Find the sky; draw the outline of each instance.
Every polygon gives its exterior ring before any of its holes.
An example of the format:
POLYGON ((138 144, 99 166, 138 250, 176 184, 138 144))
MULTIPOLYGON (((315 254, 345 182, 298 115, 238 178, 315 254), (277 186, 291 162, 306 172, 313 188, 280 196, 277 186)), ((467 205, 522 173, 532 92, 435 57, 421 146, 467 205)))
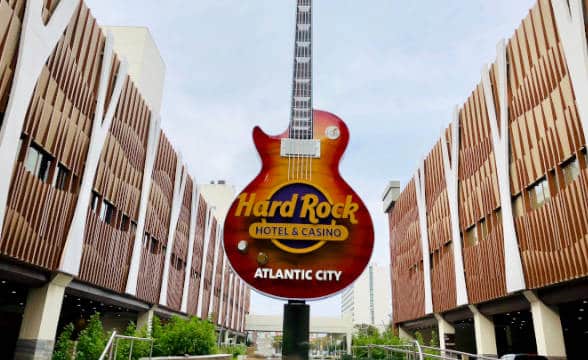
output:
MULTIPOLYGON (((381 0, 314 0, 313 5, 313 37, 314 107, 335 113, 345 121, 351 131, 351 140, 340 166, 342 176, 353 187, 369 208, 375 226, 375 243, 372 261, 381 265, 389 265, 388 225, 381 202, 384 189, 390 180, 399 180, 402 188, 413 175, 420 160, 427 154, 449 123, 454 107, 462 104, 479 81, 482 66, 494 60, 497 41, 511 36, 535 1, 528 0, 437 0, 415 1, 381 0)), ((282 133, 288 125, 292 71, 295 0, 123 0, 85 0, 100 25, 145 26, 149 28, 167 67, 161 115, 163 128, 176 150, 180 152, 197 182, 206 183, 214 179, 223 179, 235 186, 237 193, 254 178, 261 166, 251 138, 252 127, 258 125, 269 134, 282 133)), ((284 302, 253 293, 250 313, 280 315, 284 302)), ((311 316, 340 316, 340 296, 311 303, 311 316)))

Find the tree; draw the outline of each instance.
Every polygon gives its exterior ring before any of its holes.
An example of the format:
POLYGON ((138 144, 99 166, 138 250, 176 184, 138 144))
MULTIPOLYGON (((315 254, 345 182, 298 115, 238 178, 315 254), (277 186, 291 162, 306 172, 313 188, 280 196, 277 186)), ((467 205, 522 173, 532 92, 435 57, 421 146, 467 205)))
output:
POLYGON ((59 336, 57 341, 55 345, 55 349, 53 355, 52 360, 71 360, 73 356, 74 346, 74 342, 72 339, 74 329, 74 325, 72 323, 68 323, 64 328, 59 336))
POLYGON ((153 336, 160 335, 156 340, 157 355, 171 356, 176 355, 180 356, 186 354, 195 355, 206 355, 216 353, 216 339, 215 328, 212 323, 193 317, 187 320, 175 316, 165 325, 161 326, 161 330, 153 332, 153 336))
POLYGON ((95 313, 90 319, 86 328, 79 333, 76 355, 76 360, 93 360, 98 359, 105 347, 107 342, 107 334, 105 334, 100 318, 100 313, 95 313))
POLYGON ((272 343, 273 348, 275 349, 276 353, 281 353, 282 346, 283 340, 282 335, 278 335, 274 336, 272 343))

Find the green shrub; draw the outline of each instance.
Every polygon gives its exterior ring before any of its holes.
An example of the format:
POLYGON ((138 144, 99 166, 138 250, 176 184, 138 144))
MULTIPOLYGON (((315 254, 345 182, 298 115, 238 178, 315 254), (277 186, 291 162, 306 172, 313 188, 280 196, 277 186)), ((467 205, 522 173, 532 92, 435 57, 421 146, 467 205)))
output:
POLYGON ((71 360, 73 355, 74 347, 74 342, 72 339, 74 328, 74 324, 70 323, 65 326, 63 330, 59 336, 57 342, 56 342, 52 360, 71 360))
MULTIPOLYGON (((127 339, 118 339, 117 360, 126 360, 131 359, 136 360, 140 358, 149 356, 151 348, 151 342, 147 341, 138 341, 136 340, 132 341, 127 339), (128 357, 131 350, 131 342, 132 344, 132 354, 130 358, 128 357)), ((123 334, 123 335, 144 338, 149 338, 147 330, 145 326, 137 330, 134 322, 130 322, 123 334)))
MULTIPOLYGON (((396 336, 390 331, 386 331, 381 334, 380 335, 375 327, 364 332, 360 332, 353 337, 352 346, 383 345, 400 345, 405 343, 400 338, 396 336)), ((404 359, 404 355, 400 353, 388 352, 385 350, 377 348, 371 348, 371 359, 388 359, 399 360, 404 359)), ((360 359, 367 359, 370 352, 367 348, 355 348, 354 351, 355 358, 360 359)))
POLYGON ((155 325, 153 335, 156 340, 154 350, 154 354, 161 355, 179 356, 187 354, 194 355, 205 355, 215 353, 216 336, 214 325, 207 321, 203 321, 195 317, 185 320, 179 317, 175 316, 171 318, 170 322, 162 326, 155 332, 155 325))
POLYGON ((247 352, 247 346, 242 344, 235 344, 233 345, 223 345, 219 350, 220 354, 221 353, 231 354, 233 359, 235 359, 240 355, 245 355, 247 352))
POLYGON ((81 331, 78 338, 78 342, 76 352, 76 360, 97 360, 105 348, 107 341, 107 334, 105 334, 100 318, 100 313, 95 313, 90 319, 86 328, 81 331))

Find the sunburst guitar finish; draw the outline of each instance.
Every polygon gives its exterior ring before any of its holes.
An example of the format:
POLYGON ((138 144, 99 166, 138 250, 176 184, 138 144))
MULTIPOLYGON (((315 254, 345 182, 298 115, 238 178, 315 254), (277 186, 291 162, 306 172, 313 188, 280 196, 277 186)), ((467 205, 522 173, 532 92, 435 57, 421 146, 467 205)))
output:
POLYGON ((361 199, 339 174, 339 163, 349 141, 349 131, 344 122, 334 114, 314 109, 312 133, 307 140, 291 140, 291 129, 278 136, 268 136, 257 126, 253 131, 253 139, 262 161, 261 171, 233 202, 227 214, 224 226, 224 247, 228 258, 234 270, 251 286, 264 294, 283 299, 318 299, 337 293, 349 285, 363 272, 371 257, 374 241, 373 225, 370 215, 361 199))

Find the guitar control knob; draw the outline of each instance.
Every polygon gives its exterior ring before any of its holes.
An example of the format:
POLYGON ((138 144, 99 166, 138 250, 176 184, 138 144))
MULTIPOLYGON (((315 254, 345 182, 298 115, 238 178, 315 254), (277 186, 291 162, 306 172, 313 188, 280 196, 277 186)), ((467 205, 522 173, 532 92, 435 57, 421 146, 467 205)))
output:
POLYGON ((265 265, 267 264, 269 259, 268 255, 262 252, 260 252, 257 256, 257 261, 259 265, 265 265))
POLYGON ((242 240, 238 242, 237 247, 238 251, 245 253, 248 247, 248 244, 246 240, 242 240))
POLYGON ((334 140, 339 138, 340 136, 340 129, 336 126, 328 126, 325 131, 325 135, 326 135, 328 139, 334 140))

